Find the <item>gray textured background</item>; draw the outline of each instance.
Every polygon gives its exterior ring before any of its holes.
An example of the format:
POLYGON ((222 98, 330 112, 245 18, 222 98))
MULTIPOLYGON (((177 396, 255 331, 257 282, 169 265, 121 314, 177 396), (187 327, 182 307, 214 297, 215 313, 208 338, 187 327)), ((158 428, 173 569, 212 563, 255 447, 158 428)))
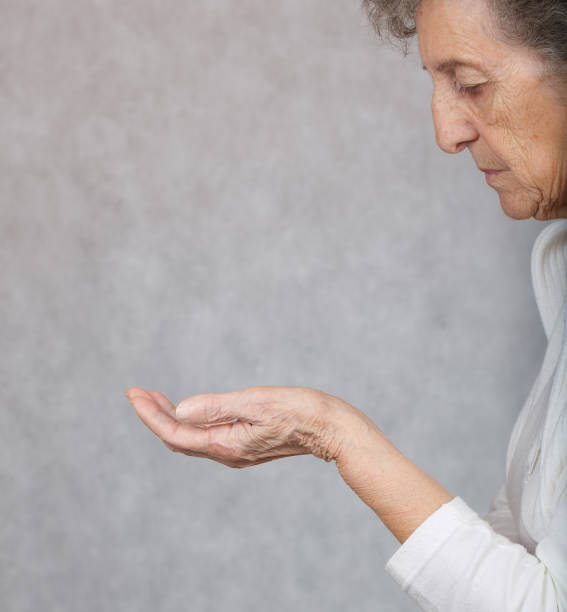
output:
POLYGON ((430 83, 415 52, 407 58, 377 42, 356 1, 288 0, 272 4, 255 0, 192 2, 173 0, 0 0, 1 411, 0 416, 0 594, 2 611, 264 611, 410 611, 416 608, 382 569, 399 544, 378 519, 345 485, 332 465, 310 457, 291 458, 242 470, 170 453, 139 421, 123 393, 130 385, 162 390, 175 403, 194 393, 233 390, 256 384, 311 386, 339 396, 367 412, 410 458, 482 514, 504 477, 505 450, 511 427, 539 366, 545 345, 528 275, 530 250, 541 223, 508 219, 467 153, 449 157, 435 147, 429 109, 430 83))

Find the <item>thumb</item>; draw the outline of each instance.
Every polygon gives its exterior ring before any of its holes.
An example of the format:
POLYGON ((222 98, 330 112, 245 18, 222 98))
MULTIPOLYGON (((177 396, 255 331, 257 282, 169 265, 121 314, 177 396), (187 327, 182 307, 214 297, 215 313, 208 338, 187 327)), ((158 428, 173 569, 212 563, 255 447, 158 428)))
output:
POLYGON ((233 393, 215 394, 200 394, 189 397, 181 401, 175 409, 176 418, 180 421, 198 426, 218 425, 233 422, 245 416, 242 411, 245 410, 245 404, 239 397, 239 392, 231 392, 233 393))

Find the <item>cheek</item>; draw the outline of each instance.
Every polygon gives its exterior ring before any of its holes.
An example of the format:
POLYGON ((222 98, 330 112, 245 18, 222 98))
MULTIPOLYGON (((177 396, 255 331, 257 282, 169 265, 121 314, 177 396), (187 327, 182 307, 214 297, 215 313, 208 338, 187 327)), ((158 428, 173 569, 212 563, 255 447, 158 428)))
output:
POLYGON ((560 172, 560 168, 565 156, 565 145, 567 134, 565 121, 558 121, 558 114, 532 100, 517 111, 518 122, 511 126, 511 162, 514 166, 518 180, 531 189, 539 193, 539 197, 544 200, 553 199, 555 189, 554 185, 560 172))
POLYGON ((526 96, 513 91, 495 92, 492 97, 483 101, 477 112, 482 121, 483 127, 482 133, 489 147, 504 165, 510 169, 519 182, 533 185, 536 180, 536 170, 540 165, 538 158, 541 154, 541 145, 545 142, 542 138, 541 127, 536 119, 539 111, 532 104, 531 96, 526 100, 526 96))

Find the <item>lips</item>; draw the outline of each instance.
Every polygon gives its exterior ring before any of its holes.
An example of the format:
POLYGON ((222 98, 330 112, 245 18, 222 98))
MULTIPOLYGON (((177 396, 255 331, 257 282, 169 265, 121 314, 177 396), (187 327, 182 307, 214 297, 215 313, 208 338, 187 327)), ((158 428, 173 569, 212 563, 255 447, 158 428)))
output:
POLYGON ((506 172, 505 170, 492 170, 486 169, 482 171, 485 173, 485 179, 488 184, 491 184, 493 180, 497 178, 501 173, 506 172))

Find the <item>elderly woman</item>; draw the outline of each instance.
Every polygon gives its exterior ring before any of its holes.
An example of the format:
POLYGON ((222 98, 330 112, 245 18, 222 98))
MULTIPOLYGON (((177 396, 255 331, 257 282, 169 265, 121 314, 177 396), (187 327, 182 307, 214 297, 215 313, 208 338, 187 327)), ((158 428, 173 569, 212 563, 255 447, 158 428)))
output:
MULTIPOLYGON (((336 465, 344 481, 371 507, 401 544, 385 568, 424 610, 492 612, 567 611, 567 221, 557 220, 545 225, 532 250, 532 271, 534 291, 548 341, 543 365, 514 427, 508 447, 506 479, 483 519, 465 503, 404 456, 366 415, 339 398, 310 388, 255 387, 223 394, 206 394, 189 397, 175 407, 159 392, 132 388, 127 393, 142 421, 173 451, 211 459, 233 467, 244 467, 287 456, 311 453, 336 465)), ((518 220, 533 217, 541 222, 567 216, 567 3, 563 0, 365 0, 366 9, 379 33, 387 31, 403 41, 416 33, 423 66, 433 80, 432 110, 437 142, 449 154, 468 149, 489 185, 497 191, 504 213, 518 220)))

